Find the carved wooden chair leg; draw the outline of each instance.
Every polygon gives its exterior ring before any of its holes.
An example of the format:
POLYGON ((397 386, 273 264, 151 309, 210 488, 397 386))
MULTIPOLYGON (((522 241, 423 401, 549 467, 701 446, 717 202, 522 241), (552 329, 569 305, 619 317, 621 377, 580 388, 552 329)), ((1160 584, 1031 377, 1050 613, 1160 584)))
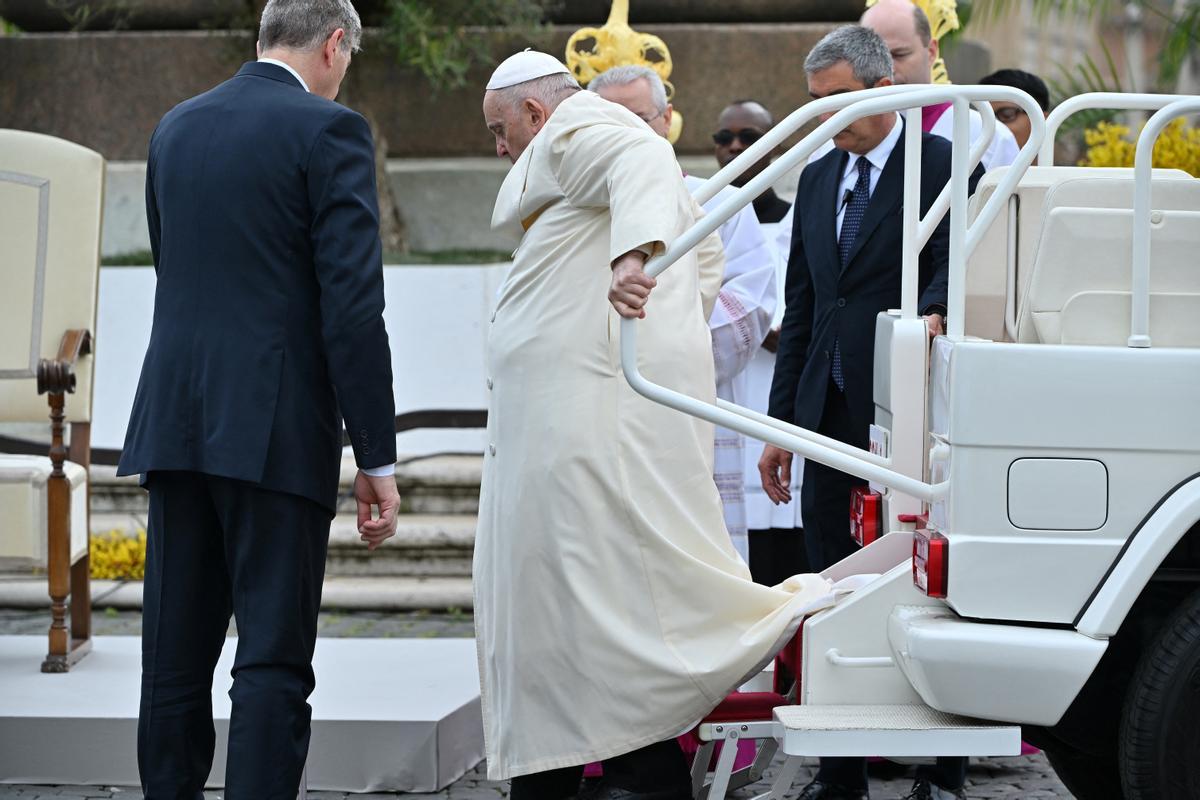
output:
MULTIPOLYGON (((87 331, 73 330, 64 334, 57 359, 40 361, 37 377, 39 394, 47 394, 50 409, 51 435, 50 455, 52 470, 47 486, 48 506, 48 536, 47 567, 52 620, 50 629, 48 654, 41 667, 43 673, 64 673, 90 650, 90 638, 75 639, 72 632, 85 632, 90 625, 90 619, 82 625, 76 624, 90 613, 90 593, 87 588, 88 573, 79 571, 71 565, 71 485, 63 467, 69 453, 64 440, 65 395, 74 391, 76 383, 74 365, 80 355, 90 353, 91 337, 87 331), (71 630, 67 625, 68 597, 73 599, 71 630), (71 591, 83 582, 81 597, 74 597, 71 591)), ((86 571, 87 558, 80 561, 86 571)))

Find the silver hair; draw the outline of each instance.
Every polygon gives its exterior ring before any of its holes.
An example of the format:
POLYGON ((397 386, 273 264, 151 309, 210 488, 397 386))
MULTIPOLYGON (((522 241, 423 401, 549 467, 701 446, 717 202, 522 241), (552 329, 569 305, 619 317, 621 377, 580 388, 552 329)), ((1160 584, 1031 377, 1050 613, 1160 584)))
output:
POLYGON ((638 65, 625 65, 611 68, 593 78, 588 85, 589 90, 596 92, 606 87, 616 87, 629 85, 639 80, 645 80, 650 88, 652 100, 656 110, 661 114, 666 112, 668 101, 665 86, 660 76, 651 68, 638 65))
POLYGON ((361 20, 350 0, 269 0, 262 12, 259 35, 259 43, 264 51, 279 47, 299 51, 309 51, 319 48, 339 27, 345 30, 345 36, 342 47, 356 53, 360 48, 362 36, 361 20))
POLYGON ((873 87, 883 78, 893 78, 893 63, 888 47, 876 32, 861 25, 847 25, 834 30, 821 39, 813 48, 805 59, 804 68, 807 75, 812 75, 844 61, 850 65, 855 78, 867 88, 873 87))
POLYGON ((574 77, 568 73, 556 73, 495 90, 503 101, 515 107, 528 98, 536 100, 549 109, 555 108, 564 98, 565 94, 580 90, 580 86, 574 77))

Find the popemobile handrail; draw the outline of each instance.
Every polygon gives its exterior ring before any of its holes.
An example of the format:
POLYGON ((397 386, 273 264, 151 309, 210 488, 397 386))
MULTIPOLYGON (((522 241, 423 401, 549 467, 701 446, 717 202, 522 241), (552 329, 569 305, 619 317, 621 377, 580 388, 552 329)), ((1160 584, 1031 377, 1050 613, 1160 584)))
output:
POLYGON ((1157 111, 1144 126, 1137 140, 1134 167, 1134 193, 1131 253, 1131 328, 1128 346, 1142 348, 1151 347, 1149 330, 1151 224, 1151 186, 1153 149, 1158 138, 1169 123, 1180 116, 1200 113, 1200 97, 1180 97, 1157 111))
MULTIPOLYGON (((1110 92, 1092 92, 1074 96, 1063 101, 1046 117, 1046 134, 1041 146, 1038 163, 1041 166, 1054 166, 1054 148, 1057 132, 1066 119, 1081 111, 1101 109, 1138 111, 1156 111, 1178 101, 1194 99, 1188 95, 1153 94, 1110 92)), ((1042 116, 1040 109, 1037 116, 1042 116)))
MULTIPOLYGON (((1046 126, 1039 107, 1029 95, 1012 87, 929 85, 877 88, 823 98, 806 105, 807 115, 792 114, 711 180, 712 192, 696 200, 709 199, 747 166, 756 162, 790 133, 784 125, 795 128, 820 113, 837 112, 672 242, 665 251, 646 261, 645 272, 652 277, 660 274, 794 167, 804 162, 820 145, 861 117, 906 110, 909 130, 905 148, 905 206, 919 196, 920 164, 909 165, 909 159, 920 154, 920 137, 913 131, 922 107, 950 101, 954 109, 952 168, 949 188, 950 232, 948 311, 950 339, 962 340, 965 305, 965 268, 967 257, 1006 202, 1035 156, 1046 126), (1000 99, 1020 105, 1031 118, 1031 136, 971 226, 966 223, 968 184, 974 154, 969 152, 969 104, 1000 99)), ((831 467, 892 488, 927 502, 934 502, 946 494, 947 483, 930 484, 890 469, 891 461, 820 434, 722 401, 706 402, 648 381, 637 368, 637 320, 621 319, 621 359, 624 375, 633 389, 655 402, 791 451, 831 467)), ((917 260, 911 253, 903 259, 903 292, 915 295, 917 260)), ((906 207, 903 251, 912 250, 920 227, 911 224, 913 209, 906 207)))

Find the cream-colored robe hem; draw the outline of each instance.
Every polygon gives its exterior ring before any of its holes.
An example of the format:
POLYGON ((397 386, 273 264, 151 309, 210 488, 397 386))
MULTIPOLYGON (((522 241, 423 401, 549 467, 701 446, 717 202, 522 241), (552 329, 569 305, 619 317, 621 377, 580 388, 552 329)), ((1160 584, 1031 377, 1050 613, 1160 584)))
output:
MULTIPOLYGON (((730 543, 712 474, 713 426, 646 400, 628 387, 619 364, 619 318, 607 300, 612 259, 640 246, 663 248, 702 215, 686 190, 671 147, 628 110, 583 91, 562 102, 513 167, 499 192, 492 226, 526 230, 496 305, 488 338, 489 450, 485 458, 474 566, 475 614, 489 778, 499 779, 602 759, 675 735, 707 714, 739 681, 760 669, 795 628, 800 609, 829 589, 823 578, 806 575, 783 588, 756 586, 730 543)), ((659 277, 639 326, 639 365, 648 378, 702 399, 714 399, 715 383, 707 318, 720 283, 719 240, 714 236, 659 277)))

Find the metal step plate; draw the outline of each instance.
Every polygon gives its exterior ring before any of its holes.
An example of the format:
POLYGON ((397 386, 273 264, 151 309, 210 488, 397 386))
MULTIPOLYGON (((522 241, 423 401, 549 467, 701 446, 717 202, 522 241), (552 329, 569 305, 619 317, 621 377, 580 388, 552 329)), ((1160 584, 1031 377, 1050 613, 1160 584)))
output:
POLYGON ((1021 726, 988 722, 941 712, 924 705, 800 705, 775 708, 776 735, 783 753, 795 756, 881 756, 886 757, 947 756, 992 756, 1019 755, 1021 746, 1021 726))

